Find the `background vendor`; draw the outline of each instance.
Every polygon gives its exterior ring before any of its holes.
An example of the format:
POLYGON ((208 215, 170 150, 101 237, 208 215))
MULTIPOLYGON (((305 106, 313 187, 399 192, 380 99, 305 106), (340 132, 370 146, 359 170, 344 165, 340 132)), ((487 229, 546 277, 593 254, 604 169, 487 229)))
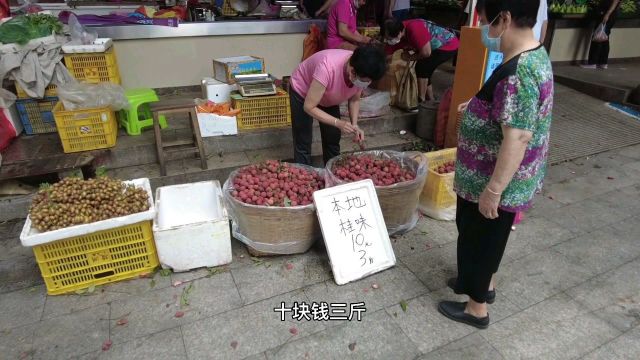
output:
POLYGON ((390 19, 385 22, 386 50, 387 54, 391 55, 398 50, 404 50, 402 57, 405 61, 416 61, 416 74, 418 79, 419 101, 435 100, 431 84, 431 78, 437 67, 454 57, 459 46, 459 41, 453 32, 430 22, 420 19, 401 21, 397 19, 390 19))
POLYGON ((294 162, 311 166, 311 154, 313 127, 313 119, 318 119, 322 139, 323 159, 325 163, 332 158, 340 154, 340 145, 341 133, 351 134, 358 143, 364 141, 364 133, 358 126, 358 119, 361 93, 373 81, 379 80, 386 72, 385 56, 381 49, 366 46, 357 48, 354 52, 340 49, 331 49, 318 52, 301 63, 293 73, 291 79, 290 97, 294 148, 294 162), (349 121, 341 120, 339 105, 348 101, 349 121))
POLYGON ((365 4, 365 0, 337 0, 329 12, 327 23, 327 48, 332 49, 339 49, 354 50, 359 44, 368 44, 371 40, 369 37, 359 34, 357 30, 357 9, 361 6, 365 4))

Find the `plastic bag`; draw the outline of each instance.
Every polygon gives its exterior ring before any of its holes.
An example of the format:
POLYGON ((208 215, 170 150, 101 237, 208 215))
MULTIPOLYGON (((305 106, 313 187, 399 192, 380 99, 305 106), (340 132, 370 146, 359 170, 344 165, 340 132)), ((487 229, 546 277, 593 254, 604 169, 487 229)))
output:
POLYGON ((606 33, 606 27, 605 23, 600 23, 594 32, 592 37, 592 41, 597 42, 604 42, 608 41, 608 36, 606 33))
MULTIPOLYGON (((253 255, 278 254, 276 255, 304 253, 318 240, 322 237, 321 231, 317 217, 314 204, 302 206, 281 207, 252 205, 243 203, 233 197, 231 193, 235 190, 233 186, 233 180, 241 169, 237 169, 231 173, 223 186, 223 197, 228 214, 232 221, 232 231, 233 237, 246 244, 253 255)), ((300 164, 289 164, 293 166, 315 172, 324 177, 324 170, 300 164)))
POLYGON ((5 108, 9 108, 14 104, 17 99, 17 96, 11 92, 5 89, 1 88, 0 89, 0 109, 5 108))
POLYGON ((71 40, 68 44, 75 45, 89 45, 94 43, 98 36, 95 32, 88 32, 80 23, 74 13, 69 16, 68 24, 71 36, 71 40))
POLYGON ((126 96, 124 90, 121 86, 110 83, 89 84, 76 82, 58 86, 58 95, 66 110, 72 110, 102 107, 109 107, 114 111, 118 111, 124 109, 129 109, 130 105, 126 96))
MULTIPOLYGON (((359 118, 369 118, 382 116, 391 112, 390 104, 391 100, 390 92, 386 91, 380 91, 372 89, 366 89, 363 93, 360 103, 360 109, 359 118)), ((340 107, 342 116, 348 116, 349 113, 348 108, 348 103, 343 103, 340 107)))
POLYGON ((324 39, 319 28, 316 24, 312 24, 308 34, 305 38, 303 42, 303 53, 302 62, 314 54, 324 49, 324 39))
POLYGON ((417 152, 403 152, 374 150, 341 155, 330 160, 326 165, 326 171, 325 175, 327 187, 348 183, 334 175, 331 170, 334 164, 347 156, 372 156, 378 159, 388 159, 396 161, 404 168, 408 168, 415 172, 416 176, 414 180, 403 182, 388 186, 376 186, 375 188, 389 235, 401 234, 409 231, 415 227, 419 219, 418 204, 419 197, 423 189, 427 173, 428 162, 424 154, 417 152))

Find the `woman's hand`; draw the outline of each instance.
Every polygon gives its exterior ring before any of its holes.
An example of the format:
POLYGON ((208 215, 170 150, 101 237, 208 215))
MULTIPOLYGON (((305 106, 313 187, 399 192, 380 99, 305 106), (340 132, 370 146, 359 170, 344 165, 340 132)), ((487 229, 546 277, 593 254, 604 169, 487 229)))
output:
POLYGON ((460 113, 465 112, 471 100, 468 101, 463 103, 462 103, 458 106, 457 111, 460 113))
POLYGON ((354 141, 360 144, 364 141, 365 138, 364 131, 361 129, 356 125, 355 128, 356 128, 356 132, 354 137, 354 141))
POLYGON ((358 130, 357 126, 352 125, 350 122, 339 120, 337 120, 336 125, 340 130, 346 134, 357 134, 358 130))
POLYGON ((488 191, 486 187, 485 189, 481 194, 479 200, 479 211, 485 218, 490 219, 494 219, 498 218, 498 209, 500 202, 500 196, 488 191))

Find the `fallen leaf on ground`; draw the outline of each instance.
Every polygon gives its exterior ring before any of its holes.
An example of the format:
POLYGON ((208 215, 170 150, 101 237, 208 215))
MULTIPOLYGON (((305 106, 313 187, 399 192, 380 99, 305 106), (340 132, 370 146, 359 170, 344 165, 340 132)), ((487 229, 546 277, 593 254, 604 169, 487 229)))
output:
POLYGON ((153 288, 155 287, 156 283, 155 279, 152 279, 150 282, 150 287, 153 288))
POLYGON ((153 274, 149 273, 147 273, 139 275, 139 278, 150 278, 152 277, 151 275, 153 274))
POLYGON ((181 318, 183 317, 185 313, 182 311, 177 311, 174 316, 177 318, 181 318))
POLYGON ((231 342, 230 345, 234 350, 237 349, 238 345, 238 341, 235 341, 235 340, 231 342))
POLYGON ((102 345, 102 351, 108 351, 112 345, 112 341, 110 340, 105 340, 102 345))
POLYGON ((616 178, 609 176, 606 178, 609 180, 613 180, 616 178))
POLYGON ((174 281, 172 284, 173 287, 177 287, 183 284, 183 282, 181 281, 174 281))
POLYGON ((554 196, 550 196, 552 195, 548 196, 548 197, 550 200, 554 200, 554 196))
POLYGON ((161 269, 159 272, 159 273, 162 277, 166 277, 171 275, 172 271, 169 269, 161 269))
POLYGON ((354 343, 350 343, 348 346, 348 347, 350 351, 354 351, 356 346, 356 342, 352 342, 354 343))
POLYGON ((123 318, 119 319, 116 323, 116 325, 121 326, 128 324, 128 320, 126 318, 123 318))
POLYGON ((406 312, 407 310, 408 305, 406 301, 405 300, 401 300, 400 302, 401 310, 402 308, 403 312, 406 312))
POLYGON ((297 335, 298 333, 298 329, 295 327, 291 327, 289 330, 289 332, 293 335, 297 335))

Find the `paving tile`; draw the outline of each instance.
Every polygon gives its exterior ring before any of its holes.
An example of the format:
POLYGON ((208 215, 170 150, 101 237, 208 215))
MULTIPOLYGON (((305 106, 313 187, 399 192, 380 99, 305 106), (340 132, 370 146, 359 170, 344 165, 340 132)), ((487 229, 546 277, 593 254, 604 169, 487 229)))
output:
POLYGON ((37 325, 33 324, 16 328, 0 331, 0 353, 4 359, 31 359, 34 354, 33 343, 34 333, 37 325))
POLYGON ((529 218, 526 214, 523 222, 518 225, 516 231, 511 232, 505 251, 505 255, 510 258, 515 259, 519 259, 536 251, 546 249, 556 244, 561 243, 575 236, 572 232, 565 228, 560 226, 553 222, 544 218, 536 217, 529 218))
POLYGON ((418 360, 490 360, 505 359, 495 349, 477 332, 470 335, 454 341, 440 348, 418 358, 418 360))
POLYGON ((101 350, 81 356, 78 360, 105 360, 109 359, 118 360, 122 359, 135 360, 145 360, 149 359, 158 360, 172 360, 187 359, 180 328, 176 328, 157 333, 152 335, 140 338, 121 344, 115 344, 107 351, 101 350))
POLYGON ((640 326, 622 335, 585 356, 582 360, 628 360, 640 358, 640 338, 640 326))
POLYGON ((640 190, 640 184, 637 184, 597 196, 592 199, 595 201, 604 204, 610 208, 620 211, 625 214, 636 214, 640 213, 640 190))
POLYGON ((44 282, 41 275, 40 270, 33 256, 16 256, 16 257, 0 261, 0 294, 43 284, 44 282))
POLYGON ((81 310, 116 301, 134 298, 136 296, 155 291, 159 289, 170 287, 170 277, 163 277, 156 273, 153 279, 134 279, 115 283, 97 287, 93 293, 89 294, 78 295, 73 293, 64 295, 49 296, 45 305, 43 315, 43 319, 51 318, 81 310))
POLYGON ((440 245, 423 252, 404 257, 400 261, 420 279, 430 291, 434 291, 446 287, 446 282, 448 278, 457 276, 457 257, 456 253, 457 243, 450 243, 445 245, 440 245))
POLYGON ((0 230, 0 261, 12 259, 19 257, 29 257, 33 258, 34 256, 32 248, 22 246, 19 238, 19 234, 13 234, 7 231, 0 230))
POLYGON ((546 192, 552 194, 555 199, 565 204, 572 204, 610 191, 635 184, 638 182, 635 176, 631 176, 620 169, 603 168, 597 169, 584 176, 571 179, 567 181, 551 184, 545 187, 546 192))
POLYGON ((34 359, 65 359, 101 349, 103 342, 109 339, 109 305, 102 305, 97 307, 43 321, 38 324, 34 336, 34 346, 35 352, 34 359))
POLYGON ((574 261, 573 262, 591 270, 597 274, 603 273, 613 268, 621 265, 640 256, 640 242, 637 238, 631 239, 618 234, 613 227, 608 227, 578 237, 553 247, 554 250, 563 254, 574 261))
POLYGON ((400 258, 425 251, 435 247, 456 241, 458 233, 454 222, 437 221, 426 217, 419 222, 415 229, 396 238, 391 239, 394 252, 397 258, 400 258))
POLYGON ((332 275, 327 256, 315 251, 311 251, 306 254, 283 257, 269 257, 257 259, 252 258, 253 265, 232 269, 232 273, 243 301, 247 303, 252 303, 330 279, 332 275), (293 267, 290 269, 286 268, 289 263, 293 267))
POLYGON ((548 167, 546 175, 543 182, 547 185, 569 181, 569 180, 583 176, 588 173, 589 169, 585 168, 581 168, 570 162, 560 163, 562 164, 553 165, 548 167))
POLYGON ((216 354, 216 358, 227 359, 240 359, 260 353, 289 341, 296 337, 303 337, 325 329, 322 322, 304 321, 293 320, 289 315, 282 322, 279 314, 273 310, 281 306, 281 302, 285 302, 287 307, 291 307, 294 302, 309 302, 302 291, 298 290, 245 306, 241 308, 181 326, 188 356, 192 359, 200 359, 211 358, 211 354, 216 354), (299 332, 295 336, 289 331, 294 327, 299 332), (236 345, 235 350, 232 344, 236 345))
POLYGON ((410 272, 405 266, 400 264, 392 268, 357 281, 340 286, 336 285, 333 279, 307 287, 303 290, 311 302, 342 303, 350 303, 365 302, 367 313, 372 313, 391 305, 399 303, 403 299, 407 300, 423 294, 427 292, 426 288, 415 275, 410 272), (378 289, 373 289, 372 284, 377 284, 378 289))
POLYGON ((16 291, 0 295, 0 331, 34 323, 40 320, 45 303, 46 297, 46 290, 44 286, 37 286, 16 291))
POLYGON ((559 294, 508 318, 492 325, 487 330, 479 333, 506 359, 524 358, 529 359, 569 359, 578 358, 619 335, 619 331, 595 316, 564 294, 559 294))
POLYGON ((242 303, 230 273, 222 273, 214 276, 193 281, 177 287, 171 287, 116 301, 112 303, 111 320, 111 338, 114 343, 121 343, 139 337, 151 334, 204 318, 226 311, 240 307, 242 303), (191 292, 185 297, 189 302, 188 306, 181 305, 182 293, 192 284, 191 292), (119 326, 115 323, 121 318, 126 318, 129 322, 124 326, 119 326), (183 311, 185 315, 181 318, 175 317, 176 311, 183 311))
POLYGON ((640 260, 637 259, 618 268, 601 275, 570 289, 565 292, 588 310, 593 311, 595 315, 605 320, 620 330, 625 331, 640 325, 640 282, 636 281, 640 278, 640 260))
POLYGON ((612 208, 606 204, 593 200, 586 200, 555 210, 548 211, 543 217, 571 231, 575 234, 582 234, 620 221, 628 217, 629 215, 619 210, 612 208))
POLYGON ((399 326, 409 339, 418 346, 419 350, 423 353, 428 353, 451 342, 464 337, 474 332, 475 328, 449 320, 439 313, 437 309, 438 301, 428 295, 424 295, 407 302, 406 312, 402 310, 401 306, 397 304, 386 308, 386 310, 393 322, 399 326))
POLYGON ((281 346, 267 351, 267 359, 272 360, 305 359, 392 359, 396 360, 413 359, 419 354, 419 350, 407 337, 402 334, 402 330, 393 322, 385 311, 379 311, 374 314, 364 317, 362 322, 354 322, 341 326, 335 327, 295 341, 288 342, 281 346))
POLYGON ((556 200, 555 197, 544 187, 542 194, 535 196, 532 206, 526 213, 527 217, 540 217, 545 215, 548 211, 559 209, 567 205, 556 200))
POLYGON ((619 150, 618 149, 618 154, 628 157, 636 159, 640 159, 640 145, 635 145, 633 146, 625 147, 619 150))
POLYGON ((245 358, 242 360, 268 360, 266 352, 261 352, 245 358))
POLYGON ((562 291, 586 280, 595 275, 591 269, 583 267, 573 262, 566 256, 551 250, 546 250, 535 253, 501 266, 496 277, 496 287, 500 294, 522 309, 526 308, 562 291))

